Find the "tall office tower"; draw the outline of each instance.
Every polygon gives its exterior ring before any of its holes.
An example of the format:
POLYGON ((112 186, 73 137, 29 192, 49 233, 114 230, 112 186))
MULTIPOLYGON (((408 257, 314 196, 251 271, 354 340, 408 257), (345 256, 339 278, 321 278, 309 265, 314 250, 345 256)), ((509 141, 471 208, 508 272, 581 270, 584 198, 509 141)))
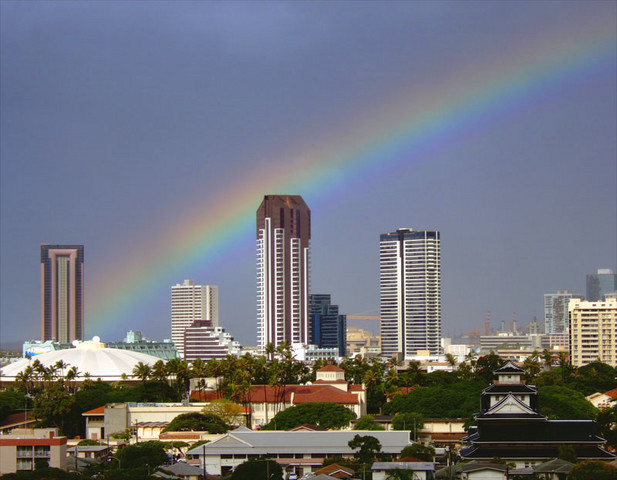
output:
POLYGON ((617 274, 614 273, 612 269, 598 269, 596 274, 588 274, 586 277, 586 301, 599 301, 603 300, 604 296, 613 294, 617 292, 617 274))
POLYGON ((571 299, 583 300, 583 296, 574 294, 570 291, 565 290, 563 291, 559 291, 555 294, 544 294, 545 329, 545 333, 548 334, 562 333, 567 332, 569 323, 568 304, 571 299))
POLYGON ((309 317, 311 336, 311 343, 321 348, 337 348, 341 357, 346 354, 346 315, 340 315, 338 305, 331 305, 331 295, 327 294, 309 294, 309 317))
POLYGON ((171 336, 181 358, 184 358, 184 331, 196 322, 203 322, 199 325, 210 327, 214 327, 218 326, 218 287, 209 285, 195 285, 192 280, 186 280, 181 284, 177 284, 171 287, 171 336))
POLYGON ((570 357, 573 366, 580 367, 598 360, 613 367, 617 367, 617 296, 607 294, 603 301, 592 301, 574 300, 570 301, 568 306, 570 319, 570 357))
POLYGON ((403 358, 417 355, 419 351, 429 351, 432 356, 440 353, 441 330, 441 283, 440 260, 440 231, 416 231, 412 229, 400 229, 395 232, 380 234, 380 276, 382 356, 390 357, 394 354, 402 354, 403 358))
POLYGON ((257 211, 257 312, 258 320, 257 343, 262 351, 269 342, 276 347, 283 342, 309 344, 308 302, 309 282, 309 250, 311 223, 310 210, 300 195, 266 195, 257 211))
POLYGON ((61 343, 69 343, 75 340, 83 340, 84 336, 84 249, 83 245, 57 245, 41 244, 41 341, 54 340, 61 343))

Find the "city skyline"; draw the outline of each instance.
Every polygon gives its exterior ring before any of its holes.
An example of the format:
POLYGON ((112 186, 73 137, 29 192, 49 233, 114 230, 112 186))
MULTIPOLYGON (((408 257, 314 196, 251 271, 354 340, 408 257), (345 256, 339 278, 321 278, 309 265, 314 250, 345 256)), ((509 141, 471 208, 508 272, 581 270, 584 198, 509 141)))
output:
POLYGON ((276 192, 300 194, 312 210, 311 291, 330 293, 345 314, 379 309, 378 234, 407 226, 442 232, 443 335, 478 329, 490 309, 494 326, 515 316, 521 326, 544 313, 543 295, 561 290, 584 293, 586 276, 600 269, 617 269, 616 235, 617 77, 617 6, 611 2, 416 2, 306 3, 270 2, 197 3, 1 2, 0 243, 0 342, 15 344, 40 335, 40 244, 73 242, 87 246, 88 254, 84 336, 100 335, 105 340, 121 339, 129 328, 159 339, 169 336, 169 287, 184 278, 220 286, 220 324, 244 345, 255 342, 255 209, 263 195, 276 192))

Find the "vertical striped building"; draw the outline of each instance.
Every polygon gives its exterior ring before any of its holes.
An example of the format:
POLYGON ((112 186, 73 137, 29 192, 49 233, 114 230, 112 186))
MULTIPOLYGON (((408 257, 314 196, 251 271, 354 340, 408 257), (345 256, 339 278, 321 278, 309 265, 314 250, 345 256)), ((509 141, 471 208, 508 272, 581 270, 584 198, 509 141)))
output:
POLYGON ((75 340, 84 340, 84 245, 58 245, 42 244, 41 249, 41 341, 53 340, 62 343, 69 343, 75 340))
POLYGON ((177 284, 171 287, 171 336, 181 358, 184 358, 184 338, 185 330, 197 322, 200 326, 209 327, 218 327, 218 287, 210 285, 195 285, 193 280, 186 280, 181 284, 177 284))
POLYGON ((300 195, 266 195, 257 211, 257 339, 258 346, 263 350, 268 343, 272 343, 275 347, 283 342, 308 344, 310 339, 308 312, 309 272, 309 248, 311 224, 310 210, 300 195))
POLYGON ((393 233, 380 234, 380 271, 381 329, 382 355, 389 357, 399 352, 404 358, 418 355, 418 351, 428 351, 432 355, 440 354, 441 328, 441 281, 440 258, 440 231, 416 231, 412 229, 400 229, 393 233))

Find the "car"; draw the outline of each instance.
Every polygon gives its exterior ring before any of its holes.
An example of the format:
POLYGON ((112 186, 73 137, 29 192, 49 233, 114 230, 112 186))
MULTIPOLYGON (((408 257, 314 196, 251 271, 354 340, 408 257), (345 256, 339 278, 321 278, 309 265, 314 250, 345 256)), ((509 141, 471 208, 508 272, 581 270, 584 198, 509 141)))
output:
POLYGON ((287 480, 298 480, 298 478, 297 474, 292 472, 293 473, 289 473, 287 477, 287 480))

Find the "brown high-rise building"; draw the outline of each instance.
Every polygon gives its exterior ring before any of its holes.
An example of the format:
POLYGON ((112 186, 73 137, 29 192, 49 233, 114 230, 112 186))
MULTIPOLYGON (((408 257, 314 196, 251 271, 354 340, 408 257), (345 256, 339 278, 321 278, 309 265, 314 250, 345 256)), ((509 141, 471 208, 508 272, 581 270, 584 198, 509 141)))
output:
POLYGON ((54 340, 61 343, 69 343, 75 340, 84 340, 84 245, 54 245, 42 244, 41 249, 41 341, 54 340))
POLYGON ((309 209, 300 195, 266 195, 257 212, 257 248, 258 346, 263 350, 268 343, 272 343, 275 347, 283 342, 308 344, 310 340, 308 306, 309 284, 309 249, 311 222, 309 209))

